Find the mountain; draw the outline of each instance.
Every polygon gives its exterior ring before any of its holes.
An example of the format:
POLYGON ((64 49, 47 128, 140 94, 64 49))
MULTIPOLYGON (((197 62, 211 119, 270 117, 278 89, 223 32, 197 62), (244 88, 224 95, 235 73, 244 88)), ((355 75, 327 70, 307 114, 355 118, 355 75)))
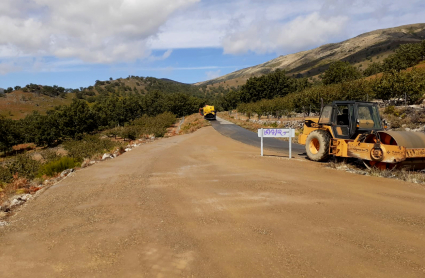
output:
POLYGON ((184 83, 177 81, 166 78, 161 78, 160 80, 167 82, 175 83, 185 85, 189 85, 191 84, 185 83, 184 83))
POLYGON ((365 69, 371 62, 381 61, 390 55, 400 44, 420 42, 425 39, 425 23, 401 26, 393 28, 377 30, 363 34, 351 39, 338 43, 327 44, 314 49, 284 56, 279 57, 265 63, 233 72, 229 74, 208 81, 196 83, 199 85, 207 85, 228 87, 233 86, 243 85, 247 79, 253 76, 258 76, 266 74, 277 69, 286 70, 291 76, 306 77, 314 77, 324 72, 332 62, 340 60, 349 62, 361 68, 365 69))

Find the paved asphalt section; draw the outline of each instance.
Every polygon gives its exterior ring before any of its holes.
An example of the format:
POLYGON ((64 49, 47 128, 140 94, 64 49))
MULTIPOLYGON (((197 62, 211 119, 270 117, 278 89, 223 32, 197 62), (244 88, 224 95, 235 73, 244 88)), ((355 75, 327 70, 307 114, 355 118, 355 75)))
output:
POLYGON ((161 139, 134 149, 114 159, 110 159, 77 171, 28 202, 14 215, 6 219, 8 226, 0 226, 0 278, 27 278, 74 277, 78 278, 177 277, 227 277, 256 278, 260 277, 395 278, 425 277, 425 185, 354 174, 328 168, 321 164, 302 159, 289 159, 268 149, 269 156, 261 157, 257 148, 222 135, 211 127, 205 127, 193 133, 161 139))
MULTIPOLYGON (((211 121, 211 124, 216 131, 225 136, 251 146, 258 147, 260 152, 261 143, 261 139, 258 134, 243 128, 237 125, 218 117, 216 121, 211 121)), ((288 154, 289 150, 289 142, 280 140, 273 138, 263 138, 264 148, 266 150, 271 150, 275 152, 288 154)), ((295 143, 293 138, 292 147, 292 156, 295 157, 298 155, 305 155, 305 146, 295 143)), ((265 155, 268 153, 265 150, 265 155)))

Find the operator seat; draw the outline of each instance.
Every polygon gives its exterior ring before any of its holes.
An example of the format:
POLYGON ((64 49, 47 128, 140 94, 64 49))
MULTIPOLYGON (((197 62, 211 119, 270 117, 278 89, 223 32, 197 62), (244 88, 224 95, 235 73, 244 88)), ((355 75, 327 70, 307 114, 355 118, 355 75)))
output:
POLYGON ((342 114, 337 116, 337 125, 343 125, 348 126, 349 124, 349 120, 348 109, 343 109, 342 114))

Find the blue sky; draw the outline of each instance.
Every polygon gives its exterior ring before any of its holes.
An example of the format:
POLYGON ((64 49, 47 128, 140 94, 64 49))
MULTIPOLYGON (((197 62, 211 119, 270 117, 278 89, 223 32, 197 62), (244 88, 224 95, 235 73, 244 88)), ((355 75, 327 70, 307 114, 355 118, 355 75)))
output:
MULTIPOLYGON (((105 80, 111 77, 114 79, 131 75, 142 76, 150 76, 160 78, 167 78, 186 83, 194 83, 217 77, 243 68, 262 63, 275 58, 275 54, 256 55, 251 53, 242 55, 237 55, 223 54, 223 49, 219 48, 184 48, 182 49, 174 49, 167 59, 156 61, 140 61, 129 63, 99 64, 87 64, 83 63, 70 66, 60 67, 53 65, 50 70, 48 65, 41 71, 20 71, 8 73, 4 75, 0 75, 0 87, 14 86, 18 85, 22 86, 30 83, 50 85, 60 84, 59 85, 72 88, 85 87, 93 85, 95 80, 105 80)), ((160 56, 164 54, 164 50, 154 50, 152 54, 160 56)), ((50 63, 56 63, 58 59, 51 57, 50 63)))
POLYGON ((0 8, 0 87, 21 86, 31 83, 50 85, 58 85, 69 88, 93 85, 94 81, 131 75, 167 78, 187 83, 193 83, 214 78, 242 68, 259 64, 279 56, 309 49, 328 43, 341 41, 368 31, 408 24, 425 22, 425 0, 379 0, 375 1, 357 0, 296 0, 243 0, 228 1, 184 0, 71 0, 66 1, 50 0, 1 0, 0 8))

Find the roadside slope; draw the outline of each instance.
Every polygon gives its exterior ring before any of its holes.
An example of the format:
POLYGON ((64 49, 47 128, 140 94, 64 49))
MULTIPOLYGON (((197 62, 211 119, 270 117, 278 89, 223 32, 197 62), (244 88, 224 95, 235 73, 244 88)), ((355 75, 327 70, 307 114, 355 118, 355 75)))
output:
POLYGON ((279 157, 259 157, 257 148, 240 143, 221 135, 210 126, 192 134, 165 139, 138 148, 117 158, 82 170, 51 188, 37 199, 27 204, 19 214, 12 218, 11 225, 0 229, 0 277, 181 277, 285 277, 418 277, 424 274, 425 240, 423 233, 425 226, 425 191, 422 186, 391 180, 356 175, 324 168, 320 165, 303 160, 289 160, 279 157))

